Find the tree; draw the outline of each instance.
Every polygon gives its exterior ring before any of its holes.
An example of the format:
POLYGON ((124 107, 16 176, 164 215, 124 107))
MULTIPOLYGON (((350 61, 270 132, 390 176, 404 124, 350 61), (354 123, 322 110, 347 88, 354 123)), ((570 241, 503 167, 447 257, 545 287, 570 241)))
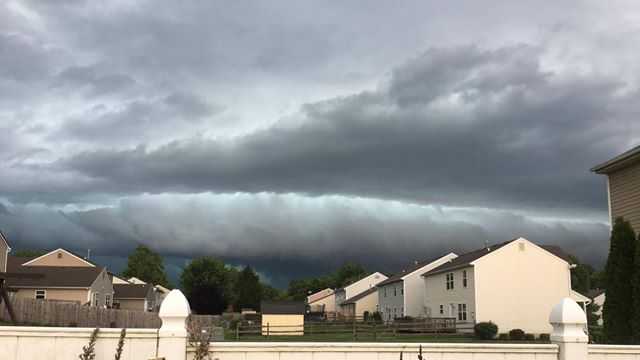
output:
POLYGON ((262 300, 282 300, 286 298, 286 294, 282 291, 281 290, 269 285, 263 284, 262 285, 262 300))
POLYGON ((260 304, 262 297, 262 286, 258 276, 250 266, 246 266, 243 270, 239 272, 237 279, 235 282, 235 310, 240 311, 244 308, 250 308, 255 310, 259 310, 260 304))
POLYGON ((223 262, 211 257, 203 257, 192 260, 184 269, 180 277, 181 287, 189 301, 192 309, 199 314, 221 314, 233 298, 232 294, 231 269, 227 268, 223 262))
POLYGON ((571 269, 571 282, 573 290, 583 294, 587 294, 592 288, 591 279, 594 269, 590 265, 581 263, 576 257, 570 255, 571 262, 577 266, 571 269))
POLYGON ((633 298, 634 288, 631 284, 634 279, 634 258, 636 254, 635 234, 629 222, 621 218, 616 218, 611 235, 609 253, 605 269, 605 279, 607 286, 607 292, 603 310, 604 334, 608 342, 619 344, 629 344, 632 340, 632 319, 634 319, 634 303, 633 298))
POLYGON ((123 271, 122 276, 126 278, 135 277, 148 283, 170 287, 165 271, 162 257, 144 245, 139 245, 132 254, 129 255, 126 269, 123 271))
POLYGON ((38 257, 43 255, 47 253, 47 252, 43 250, 23 249, 22 250, 18 250, 10 254, 16 257, 38 257))
POLYGON ((349 262, 344 264, 339 268, 336 271, 332 276, 332 285, 336 288, 343 287, 353 282, 363 278, 367 275, 367 271, 359 264, 349 262))

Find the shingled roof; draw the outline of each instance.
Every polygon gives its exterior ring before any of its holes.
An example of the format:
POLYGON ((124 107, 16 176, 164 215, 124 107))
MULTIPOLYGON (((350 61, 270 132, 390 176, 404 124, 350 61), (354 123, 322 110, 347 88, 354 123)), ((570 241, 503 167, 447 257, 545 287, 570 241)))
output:
POLYGON ((378 287, 383 286, 397 282, 401 281, 404 276, 408 275, 437 260, 441 258, 447 254, 423 261, 417 261, 412 264, 406 269, 404 269, 385 280, 377 284, 378 287))
POLYGON ((145 299, 148 295, 150 291, 153 291, 153 286, 150 284, 113 284, 114 292, 114 299, 145 299))
POLYGON ((7 272, 24 274, 41 275, 36 277, 12 278, 6 281, 9 287, 17 288, 26 287, 33 288, 37 287, 46 288, 58 287, 63 288, 89 288, 105 268, 99 267, 63 267, 41 266, 21 266, 25 262, 33 258, 26 258, 9 256, 7 263, 7 272))
MULTIPOLYGON (((461 255, 440 266, 437 267, 421 275, 423 276, 433 275, 466 267, 470 266, 472 262, 509 244, 519 239, 513 239, 506 242, 475 250, 461 255)), ((571 264, 571 261, 569 257, 560 247, 551 245, 537 245, 540 247, 554 255, 571 264)))

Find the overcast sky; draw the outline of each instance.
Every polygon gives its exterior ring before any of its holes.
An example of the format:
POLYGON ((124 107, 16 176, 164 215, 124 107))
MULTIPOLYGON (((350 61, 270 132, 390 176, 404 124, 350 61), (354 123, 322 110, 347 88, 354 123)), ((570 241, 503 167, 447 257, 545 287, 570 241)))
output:
POLYGON ((86 249, 115 265, 138 243, 145 244, 170 257, 174 273, 188 258, 209 253, 237 265, 251 264, 277 286, 291 278, 325 271, 347 260, 357 260, 375 270, 394 272, 416 259, 428 259, 450 249, 461 252, 522 235, 537 243, 556 244, 597 266, 606 258, 608 231, 605 179, 588 171, 590 167, 640 143, 640 61, 640 5, 635 1, 446 1, 220 1, 65 1, 0 1, 0 226, 15 248, 49 248, 64 246, 83 253, 86 249))

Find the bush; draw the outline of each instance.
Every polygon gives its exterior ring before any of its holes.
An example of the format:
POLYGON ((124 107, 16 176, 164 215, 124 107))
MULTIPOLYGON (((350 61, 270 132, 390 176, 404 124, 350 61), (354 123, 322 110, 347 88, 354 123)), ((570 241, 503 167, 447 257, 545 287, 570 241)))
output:
POLYGON ((513 329, 509 331, 509 336, 510 340, 521 341, 525 339, 525 334, 523 330, 519 329, 513 329))
POLYGON ((373 313, 372 316, 373 321, 377 323, 381 323, 383 322, 382 318, 382 314, 379 312, 377 311, 373 313))
POLYGON ((539 335, 538 340, 544 342, 550 342, 550 334, 543 333, 539 335))
POLYGON ((509 335, 506 333, 500 333, 498 337, 499 340, 505 341, 509 340, 509 335))
POLYGON ((535 337, 534 334, 527 333, 524 335, 524 339, 527 341, 535 341, 535 337))
POLYGON ((497 325, 491 322, 480 322, 474 326, 474 333, 477 338, 483 340, 491 340, 495 338, 497 333, 498 333, 498 329, 497 325))

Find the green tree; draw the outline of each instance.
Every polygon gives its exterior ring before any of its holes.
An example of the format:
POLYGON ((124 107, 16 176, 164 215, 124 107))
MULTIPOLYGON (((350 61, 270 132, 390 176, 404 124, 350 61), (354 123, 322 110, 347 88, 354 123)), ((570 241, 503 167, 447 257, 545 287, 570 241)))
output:
POLYGON ((11 255, 18 257, 38 257, 43 255, 47 252, 43 250, 23 249, 22 250, 18 250, 12 253, 11 255))
POLYGON ((605 270, 605 279, 607 286, 606 298, 603 309, 604 335, 609 343, 622 344, 627 344, 631 342, 633 337, 632 324, 634 317, 634 303, 633 298, 634 288, 631 284, 634 279, 634 258, 636 253, 635 234, 629 222, 621 218, 616 218, 611 235, 610 248, 605 270))
POLYGON ((282 291, 281 290, 274 287, 266 284, 262 284, 262 300, 282 300, 286 298, 286 294, 282 291))
POLYGON ((235 282, 235 310, 240 311, 244 308, 250 308, 255 310, 259 310, 263 289, 258 276, 250 266, 246 266, 243 270, 239 272, 238 276, 235 282))
POLYGON ((227 307, 233 298, 232 293, 232 270, 226 266, 222 261, 211 257, 202 257, 193 260, 184 268, 180 277, 181 287, 189 301, 192 309, 199 314, 221 314, 227 307))
POLYGON ((336 271, 332 276, 332 283, 333 287, 338 288, 343 287, 351 283, 363 278, 367 275, 367 271, 359 264, 349 262, 344 264, 339 268, 336 271))
POLYGON ((576 257, 570 255, 572 263, 576 265, 575 267, 571 269, 571 282, 573 290, 585 295, 592 289, 591 279, 594 269, 590 265, 581 263, 576 257))
POLYGON ((139 245, 132 254, 129 255, 126 269, 123 271, 122 276, 126 278, 135 277, 146 282, 156 285, 161 285, 166 287, 170 287, 165 271, 162 257, 144 245, 139 245))

